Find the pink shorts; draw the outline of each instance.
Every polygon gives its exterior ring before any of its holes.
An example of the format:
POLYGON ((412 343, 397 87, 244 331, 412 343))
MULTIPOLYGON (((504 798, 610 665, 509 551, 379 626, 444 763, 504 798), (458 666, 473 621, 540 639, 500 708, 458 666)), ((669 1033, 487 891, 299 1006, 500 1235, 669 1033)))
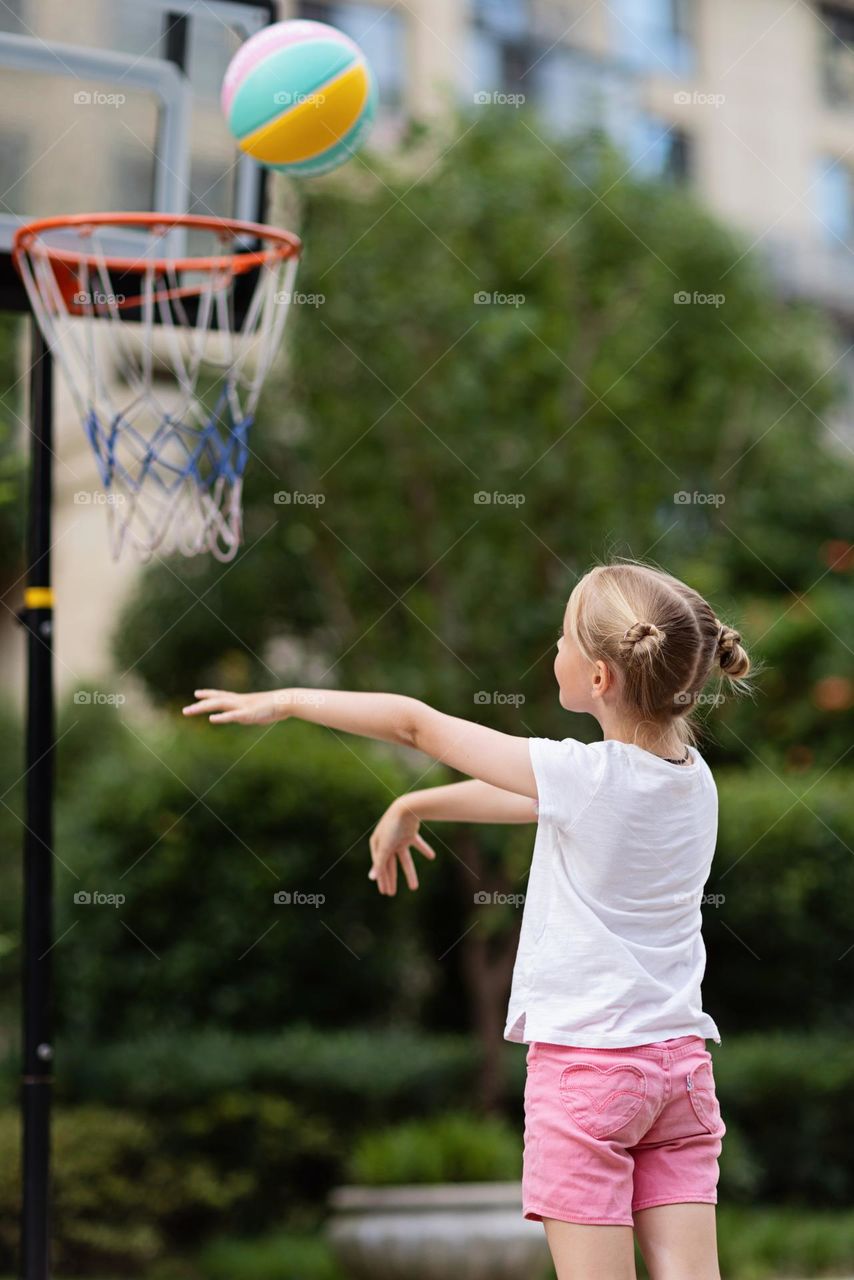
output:
POLYGON ((574 1047, 537 1042, 529 1044, 525 1096, 525 1138, 523 1176, 523 1214, 530 1219, 550 1218, 588 1224, 633 1225, 633 1213, 655 1205, 686 1202, 716 1203, 721 1139, 726 1130, 716 1095, 711 1056, 701 1036, 689 1035, 654 1043, 615 1049, 574 1047))

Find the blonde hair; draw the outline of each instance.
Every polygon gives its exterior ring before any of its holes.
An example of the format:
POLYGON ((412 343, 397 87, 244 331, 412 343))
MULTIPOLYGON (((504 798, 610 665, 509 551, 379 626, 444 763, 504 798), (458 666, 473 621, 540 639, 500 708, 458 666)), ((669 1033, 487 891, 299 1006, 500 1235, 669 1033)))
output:
POLYGON ((685 744, 697 741, 691 714, 711 677, 717 673, 743 689, 751 664, 738 632, 720 621, 704 597, 684 583, 653 566, 632 559, 595 566, 574 586, 567 608, 567 626, 582 655, 591 663, 601 660, 621 676, 621 699, 626 715, 655 729, 660 734, 675 731, 685 744))

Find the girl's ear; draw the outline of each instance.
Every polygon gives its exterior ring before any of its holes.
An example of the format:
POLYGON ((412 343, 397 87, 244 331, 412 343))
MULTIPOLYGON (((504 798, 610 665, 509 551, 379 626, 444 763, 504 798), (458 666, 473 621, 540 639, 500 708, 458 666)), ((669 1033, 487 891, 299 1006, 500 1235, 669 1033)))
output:
POLYGON ((612 674, 606 663, 601 660, 597 660, 594 665, 592 680, 592 686, 591 693, 593 697, 602 697, 612 685, 613 679, 612 674))

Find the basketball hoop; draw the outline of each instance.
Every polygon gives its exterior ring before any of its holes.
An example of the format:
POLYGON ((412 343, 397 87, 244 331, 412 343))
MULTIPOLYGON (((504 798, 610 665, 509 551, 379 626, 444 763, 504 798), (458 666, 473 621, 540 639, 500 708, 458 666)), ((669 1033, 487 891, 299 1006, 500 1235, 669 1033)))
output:
POLYGON ((186 214, 96 213, 42 219, 18 228, 11 252, 46 342, 60 365, 96 457, 106 495, 112 553, 117 559, 128 542, 146 560, 156 551, 179 551, 190 557, 208 550, 221 560, 232 560, 242 539, 242 479, 249 452, 248 438, 262 386, 278 347, 288 313, 301 245, 294 234, 251 222, 186 214), (171 251, 190 233, 215 251, 197 256, 177 256, 171 251))

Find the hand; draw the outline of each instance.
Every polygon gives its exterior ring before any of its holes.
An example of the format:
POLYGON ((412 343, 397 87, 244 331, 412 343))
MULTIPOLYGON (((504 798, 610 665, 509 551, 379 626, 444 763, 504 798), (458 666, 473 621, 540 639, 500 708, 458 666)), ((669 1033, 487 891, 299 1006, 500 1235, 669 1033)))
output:
POLYGON ((209 689, 194 690, 194 695, 198 701, 183 708, 183 715, 188 716, 209 715, 210 723, 237 723, 247 725, 268 725, 287 717, 287 691, 279 690, 245 694, 209 689))
POLYGON ((402 868, 409 888, 415 891, 418 887, 418 880, 410 849, 412 845, 431 861, 435 859, 435 852, 419 833, 420 820, 410 811, 405 808, 405 797, 393 801, 376 826, 369 841, 373 865, 368 877, 377 882, 378 889, 381 894, 392 896, 396 893, 397 883, 398 861, 402 868))

